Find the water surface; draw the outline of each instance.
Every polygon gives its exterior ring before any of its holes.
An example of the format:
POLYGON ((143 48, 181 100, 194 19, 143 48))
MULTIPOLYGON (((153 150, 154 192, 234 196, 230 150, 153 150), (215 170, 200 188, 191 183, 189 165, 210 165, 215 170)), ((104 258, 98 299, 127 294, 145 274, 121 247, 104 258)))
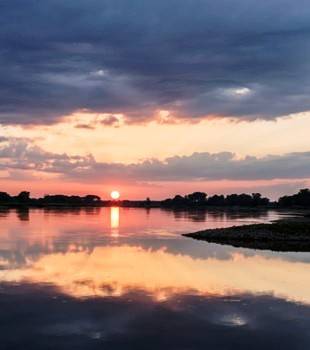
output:
POLYGON ((244 212, 180 211, 175 212, 156 209, 99 208, 84 210, 62 210, 0 211, 0 332, 1 348, 6 349, 234 349, 276 349, 310 349, 310 253, 281 253, 243 249, 197 241, 182 237, 181 234, 203 229, 275 220, 286 214, 273 211, 248 213, 244 212))

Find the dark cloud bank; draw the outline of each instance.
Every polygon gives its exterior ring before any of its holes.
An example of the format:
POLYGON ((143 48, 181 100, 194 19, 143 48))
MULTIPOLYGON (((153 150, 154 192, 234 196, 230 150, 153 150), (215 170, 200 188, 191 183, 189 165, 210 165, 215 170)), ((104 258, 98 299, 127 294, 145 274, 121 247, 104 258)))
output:
POLYGON ((2 0, 0 4, 0 123, 52 123, 62 115, 81 109, 113 113, 124 112, 129 115, 130 122, 151 117, 158 108, 171 110, 180 117, 193 118, 218 115, 250 119, 261 118, 267 119, 295 112, 310 110, 310 73, 310 8, 308 0, 275 0, 271 2, 252 0, 159 0, 155 1, 135 0, 128 1, 114 0, 44 0, 2 0))
POLYGON ((281 155, 267 156, 260 158, 248 156, 238 160, 234 154, 229 152, 214 153, 195 153, 189 156, 176 156, 168 158, 163 161, 153 159, 138 163, 126 165, 119 163, 108 163, 96 161, 92 155, 84 156, 72 156, 65 154, 58 154, 45 151, 27 139, 16 139, 3 139, 0 148, 0 170, 8 170, 12 172, 22 170, 28 170, 59 174, 65 178, 80 181, 102 181, 106 179, 133 181, 189 181, 212 180, 261 180, 284 179, 305 179, 310 178, 310 152, 298 152, 281 155))

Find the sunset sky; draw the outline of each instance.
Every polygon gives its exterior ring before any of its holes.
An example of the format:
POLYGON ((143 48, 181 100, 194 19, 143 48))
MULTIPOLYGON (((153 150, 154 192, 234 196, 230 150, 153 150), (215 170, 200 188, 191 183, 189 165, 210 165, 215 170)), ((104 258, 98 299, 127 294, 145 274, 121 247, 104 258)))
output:
POLYGON ((106 199, 112 190, 120 190, 122 198, 141 199, 148 197, 158 199, 199 190, 209 193, 260 192, 273 198, 310 186, 310 8, 308 0, 275 0, 271 2, 252 0, 156 0, 86 0, 5 0, 0 2, 0 190, 15 194, 25 189, 35 196, 58 193, 81 194, 95 193, 106 199))

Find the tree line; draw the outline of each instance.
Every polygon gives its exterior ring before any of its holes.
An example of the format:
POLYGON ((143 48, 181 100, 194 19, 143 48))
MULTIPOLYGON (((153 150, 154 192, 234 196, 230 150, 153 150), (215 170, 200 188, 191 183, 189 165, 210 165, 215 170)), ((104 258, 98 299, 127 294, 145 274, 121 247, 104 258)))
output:
MULTIPOLYGON (((169 198, 162 201, 153 201, 148 198, 144 201, 133 201, 127 200, 121 201, 117 201, 118 205, 130 206, 149 207, 193 208, 202 207, 243 207, 248 208, 267 207, 290 208, 310 208, 310 189, 301 189, 298 193, 281 197, 278 201, 273 202, 259 193, 245 194, 214 195, 210 196, 203 192, 194 192, 185 196, 177 195, 172 198, 169 198)), ((55 206, 73 206, 77 207, 88 206, 104 206, 115 205, 115 202, 110 200, 102 200, 98 195, 75 196, 77 195, 70 196, 61 194, 57 195, 46 195, 41 198, 31 198, 29 191, 22 191, 16 196, 12 196, 5 192, 0 192, 0 205, 5 206, 34 206, 38 207, 55 206)))
POLYGON ((268 207, 291 208, 310 208, 310 189, 301 189, 298 193, 291 195, 287 195, 279 198, 279 200, 272 202, 269 198, 263 197, 260 193, 244 194, 246 193, 241 194, 217 195, 208 196, 205 192, 195 192, 186 196, 177 195, 173 198, 163 201, 164 206, 181 207, 193 206, 228 207, 268 207))
POLYGON ((220 207, 237 207, 235 206, 244 207, 267 207, 270 203, 270 199, 263 197, 260 193, 246 194, 231 194, 226 196, 222 195, 217 195, 209 196, 203 192, 195 192, 184 196, 178 195, 171 199, 166 199, 163 203, 164 206, 187 207, 199 207, 203 206, 220 207))
POLYGON ((5 192, 0 192, 0 205, 17 206, 36 206, 38 207, 53 206, 101 206, 102 202, 100 197, 96 195, 87 195, 82 197, 74 195, 70 196, 61 194, 57 195, 46 195, 41 198, 30 198, 30 192, 26 191, 22 191, 16 196, 11 196, 5 192))

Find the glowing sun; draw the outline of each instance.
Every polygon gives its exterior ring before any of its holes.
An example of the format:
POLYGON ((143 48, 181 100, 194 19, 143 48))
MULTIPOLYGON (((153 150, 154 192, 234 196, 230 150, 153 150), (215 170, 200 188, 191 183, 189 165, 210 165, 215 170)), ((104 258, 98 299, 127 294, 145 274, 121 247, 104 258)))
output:
POLYGON ((115 200, 119 199, 120 197, 120 193, 117 191, 112 191, 111 194, 110 193, 112 199, 115 200))

